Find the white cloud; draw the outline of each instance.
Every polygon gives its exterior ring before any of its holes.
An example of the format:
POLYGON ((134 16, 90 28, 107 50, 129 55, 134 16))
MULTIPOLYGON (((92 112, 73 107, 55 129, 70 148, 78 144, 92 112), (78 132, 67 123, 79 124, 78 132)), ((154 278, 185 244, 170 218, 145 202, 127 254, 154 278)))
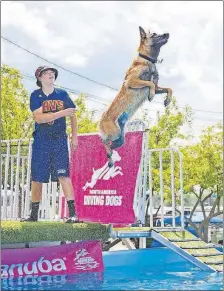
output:
MULTIPOLYGON (((49 3, 45 12, 37 8, 30 8, 26 7, 26 3, 4 2, 3 4, 2 23, 2 27, 5 28, 11 27, 15 29, 20 29, 27 37, 31 39, 34 45, 35 51, 38 49, 47 57, 64 58, 66 64, 70 62, 74 65, 81 66, 86 65, 87 61, 86 56, 91 56, 93 52, 93 48, 92 43, 96 43, 101 36, 99 31, 93 29, 89 23, 82 24, 79 19, 77 24, 72 15, 68 16, 68 18, 62 15, 62 11, 61 7, 65 7, 65 14, 71 14, 72 10, 59 3, 59 7, 57 4, 53 5, 49 3), (61 33, 54 29, 54 22, 58 21, 63 27, 63 32, 61 33), (88 46, 90 47, 85 53, 86 57, 82 55, 82 49, 88 46), (66 57, 66 52, 70 55, 66 57), (47 17, 43 14, 46 13, 47 17)), ((107 45, 109 41, 106 37, 102 43, 107 45)))
MULTIPOLYGON (((223 82, 223 71, 222 67, 223 59, 223 15, 222 2, 208 1, 127 1, 73 1, 69 2, 55 1, 33 1, 15 2, 2 2, 2 34, 34 52, 54 62, 90 78, 117 88, 121 85, 126 70, 135 56, 139 40, 138 25, 143 26, 146 30, 150 29, 160 33, 169 32, 171 36, 167 45, 162 48, 160 56, 165 61, 158 68, 160 76, 160 84, 165 87, 171 87, 180 105, 188 104, 195 108, 214 111, 220 111, 222 106, 223 94, 222 86, 223 82)), ((2 60, 29 73, 41 61, 34 57, 13 47, 9 44, 4 43, 2 55, 2 60)), ((106 100, 111 100, 116 96, 116 92, 93 84, 85 80, 76 78, 74 83, 72 75, 60 70, 60 80, 64 80, 63 86, 72 88, 97 95, 106 100)), ((159 104, 150 103, 145 105, 149 109, 161 109, 159 104)))
POLYGON ((19 29, 29 37, 36 41, 38 45, 42 44, 48 50, 56 50, 55 44, 57 44, 57 49, 60 50, 68 43, 66 39, 59 36, 54 36, 54 32, 50 31, 47 26, 47 19, 41 16, 41 11, 36 10, 38 9, 28 10, 25 5, 26 4, 21 3, 9 2, 4 2, 2 14, 2 28, 9 26, 19 29))
POLYGON ((74 66, 73 65, 78 67, 83 66, 85 66, 87 62, 87 61, 86 57, 83 56, 77 53, 74 54, 68 57, 65 57, 64 62, 70 66, 74 66))

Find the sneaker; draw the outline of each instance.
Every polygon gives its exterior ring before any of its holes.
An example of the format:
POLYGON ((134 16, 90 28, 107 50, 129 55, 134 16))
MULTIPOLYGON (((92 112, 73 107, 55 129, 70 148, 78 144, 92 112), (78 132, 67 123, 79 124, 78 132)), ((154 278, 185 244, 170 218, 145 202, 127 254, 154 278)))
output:
POLYGON ((38 220, 30 216, 27 218, 22 218, 21 217, 20 222, 37 222, 38 220))
POLYGON ((64 222, 67 223, 80 223, 80 222, 77 216, 74 216, 69 218, 64 222))

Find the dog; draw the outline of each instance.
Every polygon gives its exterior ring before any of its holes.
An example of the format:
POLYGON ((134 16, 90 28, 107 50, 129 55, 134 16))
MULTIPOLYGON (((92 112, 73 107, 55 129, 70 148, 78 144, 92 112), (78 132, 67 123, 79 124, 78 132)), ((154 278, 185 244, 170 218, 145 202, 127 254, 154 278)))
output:
POLYGON ((172 97, 172 90, 169 88, 163 88, 158 86, 159 75, 156 67, 157 59, 159 55, 161 47, 166 44, 169 38, 169 33, 159 34, 150 32, 146 33, 142 27, 139 27, 140 35, 140 44, 138 48, 139 55, 134 60, 130 68, 127 70, 125 78, 120 90, 108 109, 103 113, 99 123, 99 131, 101 138, 106 150, 107 156, 109 160, 108 166, 113 167, 113 162, 111 158, 113 149, 121 147, 124 143, 125 139, 125 134, 124 129, 126 123, 147 99, 151 102, 156 94, 166 93, 167 95, 164 101, 165 108, 170 104, 172 97))

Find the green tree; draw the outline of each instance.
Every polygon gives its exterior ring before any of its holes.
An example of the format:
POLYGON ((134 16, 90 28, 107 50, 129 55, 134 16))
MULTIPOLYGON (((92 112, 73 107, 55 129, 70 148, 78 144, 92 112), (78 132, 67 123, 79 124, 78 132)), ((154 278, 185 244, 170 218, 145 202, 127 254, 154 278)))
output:
POLYGON ((199 141, 196 145, 188 147, 183 150, 184 158, 183 157, 184 167, 184 189, 185 193, 193 193, 197 199, 190 216, 189 220, 189 224, 195 229, 197 233, 203 240, 208 241, 208 232, 209 222, 211 218, 221 215, 224 211, 220 209, 220 202, 223 191, 223 128, 221 124, 208 127, 202 134, 199 141), (192 222, 192 217, 197 207, 200 207, 203 214, 203 221, 198 225, 192 222), (206 202, 214 193, 216 197, 214 200, 213 205, 208 214, 206 214, 205 207, 206 202))
POLYGON ((157 120, 156 125, 150 127, 149 146, 150 149, 160 148, 164 148, 169 146, 173 142, 175 138, 187 138, 187 136, 180 133, 181 127, 185 124, 191 124, 192 120, 192 113, 191 108, 187 106, 183 111, 178 106, 174 98, 169 107, 165 110, 164 114, 160 115, 158 111, 157 116, 157 120))
MULTIPOLYGON (((77 107, 77 114, 78 134, 87 133, 97 132, 98 130, 97 126, 97 122, 93 121, 94 110, 92 112, 87 109, 86 102, 86 97, 84 94, 80 94, 76 100, 74 101, 77 107)), ((71 129, 69 123, 68 126, 68 133, 71 133, 71 129)))
POLYGON ((27 91, 24 87, 22 83, 22 77, 19 71, 15 69, 3 64, 1 67, 1 94, 2 98, 1 111, 1 117, 2 121, 1 130, 1 139, 5 140, 12 139, 30 138, 32 131, 32 115, 29 109, 29 95, 27 91))

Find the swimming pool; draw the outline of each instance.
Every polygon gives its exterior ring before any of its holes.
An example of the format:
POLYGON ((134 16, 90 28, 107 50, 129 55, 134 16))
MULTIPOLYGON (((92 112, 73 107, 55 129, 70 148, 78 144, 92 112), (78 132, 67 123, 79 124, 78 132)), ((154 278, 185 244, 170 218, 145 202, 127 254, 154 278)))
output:
POLYGON ((2 290, 223 290, 223 273, 213 273, 202 271, 172 251, 165 248, 146 249, 125 251, 103 252, 103 256, 105 271, 102 273, 91 273, 78 275, 36 276, 27 276, 22 278, 12 279, 2 279, 2 290))

